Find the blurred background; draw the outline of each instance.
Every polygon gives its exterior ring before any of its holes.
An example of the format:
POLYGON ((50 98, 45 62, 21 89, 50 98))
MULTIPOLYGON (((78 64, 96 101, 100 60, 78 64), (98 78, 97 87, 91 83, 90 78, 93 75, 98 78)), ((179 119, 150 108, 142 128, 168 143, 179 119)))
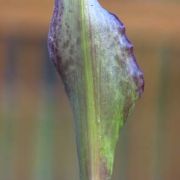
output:
MULTIPOLYGON (((76 152, 75 136, 73 127, 72 112, 61 81, 54 68, 48 58, 46 43, 48 28, 53 8, 53 0, 0 0, 0 180, 78 180, 78 166, 76 152)), ((127 29, 127 34, 135 46, 135 53, 139 63, 144 72, 146 81, 145 92, 141 100, 137 103, 135 111, 122 130, 116 154, 115 169, 113 180, 180 180, 180 123, 180 52, 180 0, 144 0, 139 1, 133 0, 101 0, 101 3, 109 10, 117 14, 125 24, 127 29)))

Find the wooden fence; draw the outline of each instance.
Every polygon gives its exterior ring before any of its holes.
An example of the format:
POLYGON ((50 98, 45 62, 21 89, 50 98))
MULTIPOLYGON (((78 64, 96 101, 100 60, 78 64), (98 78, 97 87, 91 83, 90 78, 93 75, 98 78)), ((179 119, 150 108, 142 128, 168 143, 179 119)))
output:
MULTIPOLYGON (((48 58, 46 43, 46 37, 52 2, 47 1, 41 6, 40 0, 35 5, 35 1, 27 1, 26 6, 22 0, 15 7, 9 0, 9 4, 4 2, 0 9, 0 20, 1 24, 0 29, 0 180, 61 180, 78 179, 78 168, 75 139, 71 109, 60 79, 48 58), (25 7, 28 9, 26 13, 25 7)), ((180 40, 179 36, 180 28, 180 23, 176 22, 180 14, 180 5, 177 3, 142 3, 128 1, 122 3, 117 1, 107 2, 104 0, 104 5, 115 12, 124 19, 125 24, 128 28, 127 32, 135 47, 135 53, 139 63, 144 72, 146 81, 145 92, 141 100, 138 102, 134 113, 122 130, 120 140, 118 145, 115 165, 114 180, 176 180, 180 179, 180 143, 179 139, 180 119, 180 98, 179 94, 180 90, 180 40)))

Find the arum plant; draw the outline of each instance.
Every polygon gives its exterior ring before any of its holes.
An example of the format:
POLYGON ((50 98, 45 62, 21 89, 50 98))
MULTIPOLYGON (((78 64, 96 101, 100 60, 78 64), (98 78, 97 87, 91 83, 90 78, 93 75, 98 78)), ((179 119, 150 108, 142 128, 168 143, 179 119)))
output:
POLYGON ((110 180, 112 175, 115 150, 117 141, 119 137, 120 130, 127 118, 130 111, 133 109, 135 102, 143 92, 143 83, 144 85, 143 75, 136 62, 133 52, 133 47, 125 35, 125 28, 122 22, 114 15, 101 7, 97 0, 55 0, 55 6, 49 33, 48 42, 50 56, 64 83, 66 91, 71 103, 74 115, 76 134, 80 171, 80 180, 110 180))

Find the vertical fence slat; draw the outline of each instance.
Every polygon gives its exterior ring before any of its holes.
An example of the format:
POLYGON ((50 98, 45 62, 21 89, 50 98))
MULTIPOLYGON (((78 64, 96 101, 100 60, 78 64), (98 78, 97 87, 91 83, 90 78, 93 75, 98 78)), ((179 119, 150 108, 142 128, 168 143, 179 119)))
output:
POLYGON ((6 53, 5 74, 4 93, 3 103, 4 111, 4 116, 2 120, 2 135, 0 145, 1 143, 0 150, 1 156, 1 160, 0 179, 7 180, 12 180, 13 178, 13 163, 14 135, 14 128, 16 108, 16 84, 15 80, 17 67, 16 66, 18 50, 18 48, 17 50, 18 44, 17 40, 11 37, 10 37, 6 40, 7 46, 6 53))
POLYGON ((41 95, 39 115, 39 119, 37 123, 37 130, 35 134, 36 141, 35 142, 35 151, 34 160, 35 164, 34 165, 33 176, 32 180, 52 180, 53 178, 53 159, 54 153, 53 155, 54 141, 54 124, 56 107, 55 90, 55 82, 54 68, 52 71, 52 66, 49 61, 47 52, 46 43, 43 42, 42 54, 46 55, 42 59, 42 72, 43 76, 41 81, 43 82, 41 88, 41 95))
POLYGON ((168 111, 167 107, 168 101, 169 83, 170 63, 170 53, 169 48, 166 48, 162 46, 159 52, 160 54, 160 61, 159 80, 159 88, 157 92, 158 93, 157 104, 157 121, 156 132, 155 157, 155 170, 154 175, 155 175, 154 179, 157 180, 164 180, 165 178, 165 169, 167 165, 167 149, 166 145, 167 139, 167 129, 168 111))

